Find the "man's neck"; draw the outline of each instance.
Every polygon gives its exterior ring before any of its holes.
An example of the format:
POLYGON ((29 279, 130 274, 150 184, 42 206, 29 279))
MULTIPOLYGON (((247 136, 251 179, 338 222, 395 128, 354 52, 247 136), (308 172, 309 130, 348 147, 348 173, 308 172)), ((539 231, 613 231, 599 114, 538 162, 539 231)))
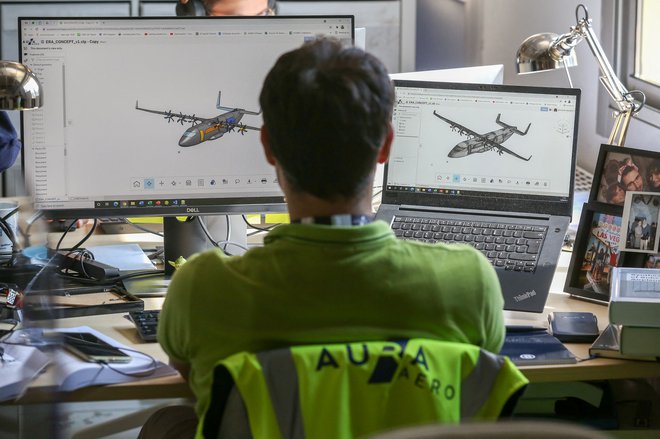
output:
POLYGON ((321 199, 309 194, 291 194, 287 196, 287 201, 289 213, 292 220, 300 220, 304 218, 309 218, 330 217, 336 215, 345 215, 345 214, 358 216, 362 215, 367 216, 372 216, 371 190, 368 194, 349 200, 330 201, 321 199))

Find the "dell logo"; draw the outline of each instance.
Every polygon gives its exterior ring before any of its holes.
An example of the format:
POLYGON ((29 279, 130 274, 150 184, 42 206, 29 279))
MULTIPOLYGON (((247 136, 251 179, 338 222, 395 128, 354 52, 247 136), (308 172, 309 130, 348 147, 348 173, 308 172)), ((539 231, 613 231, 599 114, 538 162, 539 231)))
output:
POLYGON ((186 212, 191 213, 199 213, 199 209, 197 208, 196 208, 188 207, 190 208, 186 208, 186 212))

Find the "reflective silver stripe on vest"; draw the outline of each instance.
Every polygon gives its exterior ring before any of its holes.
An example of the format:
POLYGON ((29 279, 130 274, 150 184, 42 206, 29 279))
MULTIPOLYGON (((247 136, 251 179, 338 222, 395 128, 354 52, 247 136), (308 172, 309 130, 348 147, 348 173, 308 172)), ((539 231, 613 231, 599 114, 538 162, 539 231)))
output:
POLYGON ((482 406, 489 398, 492 389, 499 373, 504 363, 504 358, 480 348, 480 351, 477 362, 473 370, 462 382, 460 395, 461 403, 461 419, 465 420, 473 418, 478 412, 482 406))
POLYGON ((298 390, 299 386, 297 372, 290 349, 278 349, 269 351, 258 353, 257 358, 262 368, 264 377, 271 397, 271 401, 279 424, 281 433, 284 438, 305 439, 303 423, 298 390))

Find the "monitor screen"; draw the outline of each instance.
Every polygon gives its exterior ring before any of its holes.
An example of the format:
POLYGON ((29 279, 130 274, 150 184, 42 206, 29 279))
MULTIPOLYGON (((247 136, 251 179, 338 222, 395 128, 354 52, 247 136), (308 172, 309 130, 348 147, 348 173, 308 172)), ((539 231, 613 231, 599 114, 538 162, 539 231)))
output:
POLYGON ((570 216, 579 102, 579 92, 571 89, 449 83, 430 83, 410 81, 396 81, 396 100, 393 121, 396 136, 386 171, 384 201, 395 204, 416 204, 496 210, 528 210, 533 204, 538 208, 535 212, 570 216))
POLYGON ((283 211, 285 207, 274 170, 265 160, 260 142, 261 117, 258 98, 264 78, 279 56, 320 35, 330 36, 353 44, 353 17, 349 16, 279 17, 116 18, 19 18, 21 60, 36 73, 44 89, 44 106, 39 110, 22 113, 24 175, 36 208, 48 217, 75 218, 116 216, 209 214, 214 213, 283 211))

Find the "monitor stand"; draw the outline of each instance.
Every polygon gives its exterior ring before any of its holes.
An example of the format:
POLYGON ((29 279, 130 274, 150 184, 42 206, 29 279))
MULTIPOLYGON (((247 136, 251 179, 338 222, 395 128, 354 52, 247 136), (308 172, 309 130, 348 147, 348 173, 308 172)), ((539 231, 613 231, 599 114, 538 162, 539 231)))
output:
POLYGON ((164 249, 165 271, 166 275, 173 274, 174 268, 169 262, 173 262, 180 257, 188 258, 194 254, 212 248, 213 244, 208 238, 200 224, 203 220, 210 235, 216 242, 223 243, 228 240, 229 244, 220 246, 229 254, 243 254, 247 241, 247 226, 240 215, 215 215, 217 216, 189 217, 186 221, 181 221, 175 217, 164 217, 164 249), (230 244, 235 242, 237 245, 230 244))
MULTIPOLYGON (((164 295, 169 284, 170 278, 176 269, 169 263, 175 261, 181 256, 187 259, 194 254, 210 249, 213 245, 204 232, 200 224, 200 219, 204 222, 211 236, 218 242, 224 242, 229 235, 229 241, 247 247, 247 226, 240 215, 216 215, 200 217, 189 217, 186 221, 181 221, 175 217, 163 217, 164 247, 164 263, 165 277, 160 276, 131 279, 123 281, 130 294, 143 297, 164 295), (229 217, 229 234, 227 228, 228 224, 227 219, 229 217)), ((239 246, 228 244, 224 250, 231 255, 242 254, 245 250, 239 246)))

